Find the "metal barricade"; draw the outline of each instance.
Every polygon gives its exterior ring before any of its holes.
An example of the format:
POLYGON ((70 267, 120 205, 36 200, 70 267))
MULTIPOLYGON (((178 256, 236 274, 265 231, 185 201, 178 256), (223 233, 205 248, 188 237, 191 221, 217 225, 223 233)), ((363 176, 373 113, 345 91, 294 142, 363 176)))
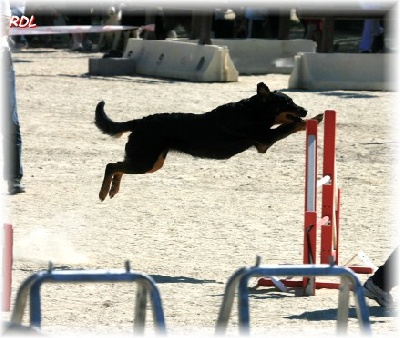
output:
POLYGON ((228 280, 225 289, 223 301, 220 310, 216 325, 216 334, 225 334, 228 323, 232 310, 236 292, 236 288, 238 292, 238 309, 239 329, 240 333, 248 335, 250 330, 249 293, 248 280, 253 277, 270 276, 308 276, 312 277, 319 276, 335 276, 340 277, 340 282, 338 302, 338 310, 337 329, 338 333, 346 333, 348 326, 349 302, 349 295, 352 290, 355 300, 356 309, 360 330, 367 334, 371 333, 369 318, 369 311, 365 300, 362 286, 356 274, 350 268, 335 265, 321 264, 312 264, 308 265, 270 265, 239 268, 228 280))
POLYGON ((11 317, 11 324, 21 325, 28 298, 29 296, 30 304, 30 326, 41 328, 41 300, 40 289, 43 283, 84 283, 107 282, 115 283, 122 282, 137 282, 137 287, 134 320, 134 334, 143 334, 145 324, 147 299, 149 295, 151 301, 153 317, 153 323, 158 334, 166 334, 166 329, 164 315, 161 298, 158 288, 151 277, 139 272, 131 272, 128 264, 126 269, 94 270, 54 270, 50 267, 47 271, 38 272, 30 276, 21 284, 16 297, 15 303, 11 317))

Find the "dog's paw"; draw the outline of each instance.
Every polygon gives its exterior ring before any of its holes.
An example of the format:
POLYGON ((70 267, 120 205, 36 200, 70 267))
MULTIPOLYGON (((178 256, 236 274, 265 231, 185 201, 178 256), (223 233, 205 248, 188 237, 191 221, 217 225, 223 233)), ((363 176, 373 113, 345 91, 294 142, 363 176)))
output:
POLYGON ((105 193, 102 189, 99 193, 99 198, 101 202, 103 202, 107 196, 107 192, 105 193))
POLYGON ((315 120, 319 123, 323 120, 324 114, 322 113, 320 114, 319 114, 315 116, 312 118, 311 119, 311 120, 315 120))
MULTIPOLYGON (((303 120, 301 121, 296 123, 295 127, 295 131, 297 132, 300 131, 305 131, 306 129, 306 121, 308 120, 303 120)), ((312 118, 308 119, 311 120, 316 120, 318 124, 319 123, 323 120, 324 114, 322 113, 317 115, 312 118)))

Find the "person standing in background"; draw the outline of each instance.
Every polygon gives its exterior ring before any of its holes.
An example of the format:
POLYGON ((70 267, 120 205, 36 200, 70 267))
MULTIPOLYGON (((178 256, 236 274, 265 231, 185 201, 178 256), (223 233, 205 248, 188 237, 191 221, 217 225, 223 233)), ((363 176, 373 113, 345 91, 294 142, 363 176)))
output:
MULTIPOLYGON (((18 35, 14 37, 13 38, 9 37, 9 42, 11 50, 16 50, 29 47, 28 46, 28 42, 25 36, 23 35, 18 35)), ((12 0, 10 10, 11 8, 11 15, 20 17, 25 15, 25 10, 26 6, 25 4, 25 0, 12 0)))
MULTIPOLYGON (((364 22, 363 27, 359 49, 361 53, 383 53, 385 50, 384 33, 384 29, 382 26, 379 18, 373 18, 369 19, 365 19, 364 22)), ((362 9, 367 13, 372 10, 378 10, 382 9, 381 3, 377 2, 373 3, 369 2, 361 3, 362 9)))
POLYGON ((379 19, 365 19, 360 44, 360 53, 377 53, 384 52, 385 47, 384 40, 384 30, 380 23, 379 19))
MULTIPOLYGON (((78 9, 70 8, 66 8, 62 10, 62 14, 64 14, 66 18, 67 25, 73 26, 78 25, 88 26, 92 25, 92 8, 88 5, 83 6, 78 9)), ((89 38, 89 33, 76 32, 71 34, 72 36, 72 42, 71 51, 86 52, 92 51, 92 42, 89 38)))
POLYGON ((17 109, 16 91, 15 74, 11 56, 10 47, 8 41, 9 27, 11 12, 9 0, 0 0, 0 31, 1 71, 1 86, 2 90, 1 107, 1 128, 3 139, 3 176, 8 184, 8 192, 12 195, 25 192, 25 189, 21 182, 23 175, 23 171, 21 159, 22 151, 22 144, 19 119, 17 109))

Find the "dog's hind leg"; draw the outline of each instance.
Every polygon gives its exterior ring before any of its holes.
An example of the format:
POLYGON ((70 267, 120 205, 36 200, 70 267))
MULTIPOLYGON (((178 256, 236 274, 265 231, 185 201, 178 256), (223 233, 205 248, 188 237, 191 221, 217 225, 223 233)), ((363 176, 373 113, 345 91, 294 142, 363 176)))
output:
POLYGON ((134 162, 128 161, 112 163, 107 164, 101 189, 99 193, 99 197, 102 202, 108 194, 112 198, 118 193, 120 186, 121 181, 123 174, 138 174, 153 173, 158 170, 162 168, 167 154, 167 150, 158 155, 157 160, 147 161, 142 161, 134 162))
POLYGON ((114 163, 108 163, 106 167, 103 181, 99 195, 100 200, 103 201, 109 193, 111 199, 119 190, 120 184, 123 174, 138 174, 145 173, 145 171, 137 170, 131 163, 127 162, 118 162, 114 163))
MULTIPOLYGON (((120 185, 122 178, 123 174, 122 172, 120 173, 115 173, 112 178, 112 182, 111 187, 109 194, 110 198, 111 198, 119 192, 120 185)), ((153 173, 163 167, 165 159, 165 154, 160 154, 157 160, 149 171, 145 172, 146 173, 153 173)))
POLYGON ((99 200, 104 201, 110 190, 110 187, 114 180, 114 176, 119 174, 120 175, 121 175, 120 170, 120 166, 121 168, 124 163, 125 162, 119 162, 115 163, 108 163, 106 167, 104 176, 100 192, 99 193, 99 200))

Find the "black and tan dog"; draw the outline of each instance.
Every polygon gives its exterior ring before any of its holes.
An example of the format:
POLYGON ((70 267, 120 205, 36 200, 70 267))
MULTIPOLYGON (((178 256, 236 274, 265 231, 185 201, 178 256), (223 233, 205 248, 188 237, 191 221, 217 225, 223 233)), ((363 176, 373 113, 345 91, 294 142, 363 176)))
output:
MULTIPOLYGON (((113 122, 104 112, 104 102, 99 102, 96 108, 95 119, 95 124, 103 133, 117 137, 121 136, 125 132, 132 132, 125 147, 125 157, 122 162, 110 163, 106 166, 104 179, 99 195, 100 200, 104 200, 108 193, 111 198, 118 192, 123 174, 136 174, 153 173, 161 168, 169 150, 190 154, 196 157, 215 159, 227 159, 255 145, 258 152, 263 153, 276 142, 297 131, 306 130, 306 121, 301 119, 307 115, 307 111, 293 102, 289 96, 278 91, 271 92, 264 83, 258 83, 256 95, 238 102, 228 103, 220 106, 209 112, 203 114, 183 113, 159 113, 126 122, 113 122), (277 128, 271 128, 278 124, 277 128)), ((323 118, 323 113, 312 118, 320 122, 323 118)))

